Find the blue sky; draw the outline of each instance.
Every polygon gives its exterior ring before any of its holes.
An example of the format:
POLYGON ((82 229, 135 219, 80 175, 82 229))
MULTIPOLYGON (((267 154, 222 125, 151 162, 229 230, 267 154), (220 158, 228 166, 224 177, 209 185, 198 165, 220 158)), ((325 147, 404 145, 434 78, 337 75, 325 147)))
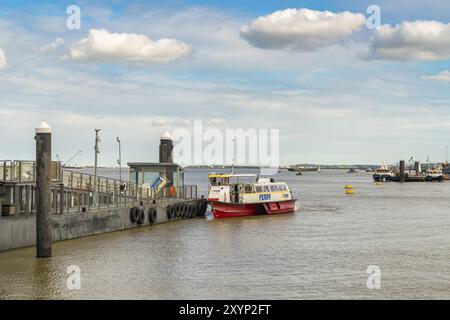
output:
POLYGON ((81 149, 83 154, 74 162, 92 164, 93 128, 102 128, 101 164, 114 165, 117 151, 115 138, 118 134, 123 142, 124 161, 156 161, 159 134, 199 119, 217 128, 280 128, 281 163, 371 163, 392 162, 413 156, 417 159, 442 161, 450 135, 450 50, 449 41, 450 3, 433 0, 424 3, 420 1, 264 1, 248 0, 244 1, 70 1, 0 1, 0 49, 4 52, 5 63, 0 67, 0 159, 32 159, 34 155, 33 129, 41 119, 46 119, 54 129, 54 154, 66 159, 81 149), (381 22, 388 34, 367 29, 360 17, 372 3, 381 8, 381 22), (81 8, 81 30, 66 29, 66 8, 73 3, 81 8), (309 25, 300 9, 307 9, 321 23, 324 11, 332 11, 336 20, 328 31, 326 25, 309 25), (142 53, 142 42, 166 39, 172 41, 158 51, 142 53), (110 46, 115 33, 123 34, 127 44, 123 54, 110 46), (290 30, 279 32, 286 19, 298 32, 290 30), (297 9, 297 15, 286 18, 287 8, 297 9), (282 21, 277 18, 277 10, 283 14, 282 21), (348 10, 349 16, 341 15, 348 10))

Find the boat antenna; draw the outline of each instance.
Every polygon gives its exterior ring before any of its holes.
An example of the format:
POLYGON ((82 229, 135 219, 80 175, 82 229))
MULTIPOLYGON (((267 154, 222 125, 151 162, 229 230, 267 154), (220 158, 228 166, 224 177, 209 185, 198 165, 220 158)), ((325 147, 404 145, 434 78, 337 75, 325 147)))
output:
POLYGON ((448 145, 446 145, 446 164, 448 164, 448 145))
POLYGON ((232 141, 233 143, 233 156, 231 168, 231 174, 234 174, 234 163, 236 158, 235 155, 235 139, 234 137, 232 141))

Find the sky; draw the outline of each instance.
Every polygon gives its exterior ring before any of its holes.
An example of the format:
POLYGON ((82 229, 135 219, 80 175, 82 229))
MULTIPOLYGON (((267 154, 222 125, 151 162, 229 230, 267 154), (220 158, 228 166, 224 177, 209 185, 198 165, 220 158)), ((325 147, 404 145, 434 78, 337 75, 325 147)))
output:
POLYGON ((93 165, 94 128, 101 128, 100 165, 114 166, 118 155, 117 135, 122 141, 122 162, 157 161, 159 138, 163 132, 182 127, 190 130, 194 121, 202 120, 206 128, 279 129, 281 164, 306 163, 331 164, 372 164, 391 163, 412 157, 418 160, 445 161, 445 147, 450 143, 450 2, 434 0, 365 1, 359 0, 264 1, 260 0, 228 1, 8 1, 0 0, 0 159, 34 159, 35 153, 34 128, 45 119, 53 129, 53 157, 66 161, 81 150, 71 164, 93 165), (380 24, 373 28, 367 27, 367 7, 377 5, 380 10, 380 24), (67 21, 74 22, 66 11, 71 4, 80 7, 80 28, 67 28, 67 21))

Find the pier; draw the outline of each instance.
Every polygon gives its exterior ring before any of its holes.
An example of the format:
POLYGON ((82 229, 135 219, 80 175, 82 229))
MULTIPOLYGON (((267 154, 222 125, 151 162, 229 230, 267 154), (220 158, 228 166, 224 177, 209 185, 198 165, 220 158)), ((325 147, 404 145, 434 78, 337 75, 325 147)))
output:
MULTIPOLYGON (((184 219, 204 215, 206 211, 206 200, 198 196, 197 185, 184 185, 184 173, 181 167, 173 163, 130 163, 129 178, 121 180, 84 173, 64 168, 60 161, 52 161, 48 169, 50 182, 47 190, 42 190, 44 198, 48 198, 48 210, 40 206, 38 185, 39 161, 26 160, 0 160, 0 251, 12 249, 36 244, 40 228, 36 224, 40 209, 49 214, 51 238, 55 241, 66 240, 91 235, 184 219), (156 177, 165 182, 156 188, 150 184, 156 177)), ((51 250, 42 255, 51 257, 51 250)), ((173 152, 164 148, 164 152, 173 152)), ((169 159, 166 154, 163 159, 169 159)), ((168 142, 162 141, 164 145, 168 142)))

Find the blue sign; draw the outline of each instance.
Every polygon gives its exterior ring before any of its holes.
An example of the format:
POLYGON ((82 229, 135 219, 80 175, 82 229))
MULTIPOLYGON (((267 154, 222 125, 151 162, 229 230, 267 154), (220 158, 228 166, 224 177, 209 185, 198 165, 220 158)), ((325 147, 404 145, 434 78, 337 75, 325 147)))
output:
POLYGON ((259 200, 262 201, 266 201, 271 199, 271 195, 269 194, 260 194, 259 196, 259 200))
POLYGON ((151 187, 153 190, 157 189, 162 182, 163 184, 164 179, 162 177, 158 177, 152 184, 151 187))

